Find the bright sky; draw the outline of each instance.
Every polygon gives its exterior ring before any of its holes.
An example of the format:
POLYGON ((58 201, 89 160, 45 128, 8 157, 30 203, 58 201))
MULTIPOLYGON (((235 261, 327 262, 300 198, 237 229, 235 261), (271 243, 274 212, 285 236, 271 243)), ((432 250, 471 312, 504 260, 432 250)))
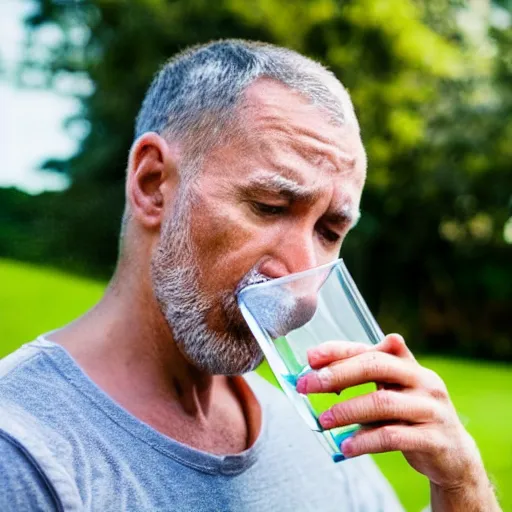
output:
POLYGON ((78 140, 66 132, 63 127, 64 120, 78 110, 79 102, 75 99, 42 89, 25 89, 17 87, 15 81, 16 66, 20 59, 24 37, 23 17, 32 9, 30 0, 0 0, 0 153, 2 157, 0 167, 0 187, 15 186, 31 193, 37 193, 47 189, 58 190, 66 187, 67 182, 66 178, 56 173, 38 171, 38 166, 47 158, 69 157, 77 150, 78 140))

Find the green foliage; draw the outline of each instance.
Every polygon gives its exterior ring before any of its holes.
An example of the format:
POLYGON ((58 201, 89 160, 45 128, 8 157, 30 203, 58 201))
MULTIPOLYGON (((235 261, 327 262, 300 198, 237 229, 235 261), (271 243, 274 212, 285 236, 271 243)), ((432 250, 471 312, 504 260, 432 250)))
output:
MULTIPOLYGON (((508 485, 512 477, 512 463, 509 455, 512 450, 512 439, 509 434, 512 427, 512 367, 503 365, 478 363, 454 359, 430 358, 420 358, 422 364, 438 372, 445 381, 460 415, 478 444, 488 471, 498 490, 503 510, 512 512, 512 494, 508 485)), ((70 321, 93 305, 101 296, 105 283, 79 278, 72 275, 6 260, 0 260, 0 281, 3 285, 0 297, 0 358, 42 333, 70 321)), ((400 453, 390 453, 376 456, 376 461, 390 480, 407 510, 413 512, 421 510, 428 502, 428 484, 425 478, 410 468, 400 453)), ((257 371, 275 384, 267 365, 263 364, 257 371)))
POLYGON ((512 301, 512 246, 504 242, 503 228, 511 213, 512 59, 512 29, 485 25, 478 35, 464 30, 482 16, 472 13, 462 0, 434 0, 427 2, 411 0, 303 0, 297 3, 286 0, 184 0, 97 0, 90 2, 60 2, 37 0, 37 11, 28 21, 33 47, 38 45, 38 28, 52 22, 62 29, 63 39, 48 51, 46 59, 27 57, 27 64, 55 78, 67 73, 88 77, 94 86, 92 94, 81 96, 82 111, 78 120, 86 121, 90 129, 75 157, 65 162, 47 161, 47 166, 69 174, 73 182, 69 190, 32 203, 32 210, 16 206, 0 237, 0 254, 46 261, 91 274, 107 276, 113 268, 117 250, 117 235, 123 204, 123 183, 128 150, 132 142, 134 118, 152 76, 167 58, 187 46, 217 38, 240 37, 263 40, 293 48, 327 64, 349 89, 355 104, 369 158, 369 169, 361 222, 341 251, 384 331, 401 331, 416 349, 512 360, 512 335, 509 318, 512 301), (17 214, 32 218, 23 243, 5 243, 8 231, 18 241, 17 214), (473 22, 459 23, 464 17, 473 16, 473 22))

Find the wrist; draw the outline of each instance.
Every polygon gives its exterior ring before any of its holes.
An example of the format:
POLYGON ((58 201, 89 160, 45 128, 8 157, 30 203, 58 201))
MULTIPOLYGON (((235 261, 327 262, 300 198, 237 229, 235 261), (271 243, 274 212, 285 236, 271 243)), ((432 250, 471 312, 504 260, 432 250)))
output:
POLYGON ((443 486, 430 482, 432 508, 433 512, 500 512, 501 510, 495 495, 494 488, 488 477, 482 463, 472 467, 468 468, 465 478, 455 485, 447 486, 443 486))

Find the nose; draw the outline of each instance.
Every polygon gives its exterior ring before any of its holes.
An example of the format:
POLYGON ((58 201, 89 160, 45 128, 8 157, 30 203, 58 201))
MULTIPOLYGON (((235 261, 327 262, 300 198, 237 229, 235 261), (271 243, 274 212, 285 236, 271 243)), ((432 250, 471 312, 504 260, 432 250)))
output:
POLYGON ((262 264, 259 270, 263 274, 273 279, 285 276, 289 274, 304 271, 315 267, 319 265, 318 256, 315 246, 312 234, 302 233, 300 234, 295 231, 290 231, 276 241, 270 252, 269 256, 262 264))
MULTIPOLYGON (((295 280, 282 285, 264 288, 260 288, 257 300, 250 307, 273 338, 282 336, 304 325, 312 319, 317 309, 317 293, 323 281, 320 276, 314 275, 305 279, 295 280)), ((260 272, 270 278, 275 279, 311 269, 321 264, 320 258, 313 234, 306 229, 301 232, 298 226, 274 240, 270 250, 259 268, 260 272)))

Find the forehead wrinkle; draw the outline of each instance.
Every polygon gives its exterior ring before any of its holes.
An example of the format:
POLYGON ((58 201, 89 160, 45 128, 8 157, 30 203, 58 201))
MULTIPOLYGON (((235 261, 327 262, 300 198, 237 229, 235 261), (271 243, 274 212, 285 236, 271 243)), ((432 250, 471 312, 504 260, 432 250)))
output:
POLYGON ((298 154, 312 165, 320 167, 327 167, 331 173, 342 173, 354 170, 356 163, 356 158, 347 153, 342 151, 334 146, 333 142, 323 142, 306 130, 297 137, 294 137, 291 141, 291 145, 298 154), (330 165, 325 166, 326 162, 330 165))
MULTIPOLYGON (((248 88, 240 107, 244 114, 250 134, 270 132, 274 136, 291 141, 292 149, 304 160, 315 167, 322 167, 326 170, 342 174, 353 171, 366 173, 366 156, 360 140, 360 132, 358 124, 349 122, 341 124, 333 123, 329 114, 322 106, 313 103, 301 93, 275 81, 263 78, 248 88), (344 138, 351 146, 354 135, 359 140, 355 141, 357 148, 356 152, 344 151, 344 138), (303 147, 296 143, 298 139, 302 139, 303 147)), ((346 91, 341 87, 341 100, 348 99, 346 91)), ((351 105, 347 112, 353 110, 351 105)))
POLYGON ((259 129, 267 131, 271 134, 272 141, 280 140, 284 140, 295 153, 312 166, 327 168, 330 173, 342 173, 349 172, 355 169, 356 165, 356 157, 340 149, 334 139, 320 133, 319 129, 312 129, 305 125, 296 123, 283 123, 282 117, 270 115, 261 116, 258 121, 262 124, 259 129))

